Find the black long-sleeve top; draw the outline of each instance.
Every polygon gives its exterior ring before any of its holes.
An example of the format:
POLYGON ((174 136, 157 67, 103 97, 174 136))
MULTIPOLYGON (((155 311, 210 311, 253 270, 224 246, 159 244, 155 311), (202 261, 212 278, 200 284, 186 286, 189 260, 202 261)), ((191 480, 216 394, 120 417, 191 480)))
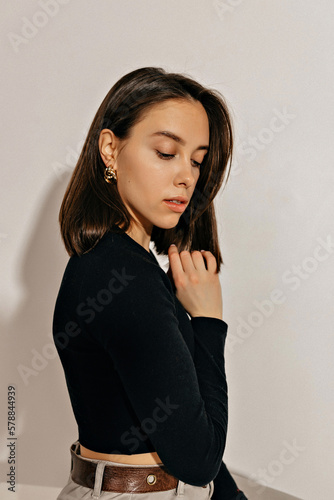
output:
POLYGON ((228 325, 221 319, 209 317, 190 317, 176 296, 169 278, 159 264, 152 251, 148 251, 128 235, 109 231, 89 253, 69 258, 56 301, 53 320, 53 338, 63 367, 71 404, 78 427, 78 439, 82 445, 97 452, 113 454, 132 454, 157 452, 164 465, 172 475, 189 484, 201 487, 214 479, 215 489, 213 499, 222 500, 233 498, 225 495, 224 484, 233 491, 238 491, 222 460, 226 440, 228 408, 227 388, 224 363, 224 347, 228 325))

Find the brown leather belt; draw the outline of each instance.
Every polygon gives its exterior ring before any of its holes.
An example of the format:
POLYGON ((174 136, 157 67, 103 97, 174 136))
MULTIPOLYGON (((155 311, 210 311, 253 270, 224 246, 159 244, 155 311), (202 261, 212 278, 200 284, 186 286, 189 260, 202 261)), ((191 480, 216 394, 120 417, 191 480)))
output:
MULTIPOLYGON (((134 466, 129 466, 123 465, 118 466, 105 464, 101 489, 102 491, 126 493, 141 493, 172 490, 176 488, 178 483, 178 479, 170 474, 165 466, 161 465, 151 467, 138 465, 134 466)), ((80 456, 76 450, 77 446, 74 442, 70 447, 71 455, 71 476, 73 481, 82 486, 93 489, 94 488, 96 471, 99 460, 95 462, 80 456)))

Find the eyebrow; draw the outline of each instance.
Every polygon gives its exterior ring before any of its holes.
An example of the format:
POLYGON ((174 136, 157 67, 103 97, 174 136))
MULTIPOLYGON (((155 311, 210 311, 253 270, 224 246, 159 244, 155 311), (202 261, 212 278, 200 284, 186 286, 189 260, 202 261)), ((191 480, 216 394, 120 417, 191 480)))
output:
MULTIPOLYGON (((185 145, 185 141, 181 138, 173 133, 169 131, 159 131, 154 133, 153 132, 152 136, 156 136, 159 135, 166 136, 170 138, 176 142, 180 143, 181 145, 185 145)), ((204 146, 200 146, 195 150, 209 150, 209 146, 208 146, 202 145, 204 146)))

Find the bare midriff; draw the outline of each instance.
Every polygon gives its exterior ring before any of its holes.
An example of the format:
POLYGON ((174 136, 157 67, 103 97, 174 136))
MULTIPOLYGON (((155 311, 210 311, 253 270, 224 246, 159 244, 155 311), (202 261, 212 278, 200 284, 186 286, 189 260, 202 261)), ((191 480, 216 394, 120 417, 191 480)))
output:
POLYGON ((157 464, 162 465, 162 461, 156 452, 148 453, 127 455, 115 454, 108 454, 104 453, 96 452, 84 447, 80 443, 80 453, 82 457, 110 461, 120 463, 132 464, 143 465, 152 465, 157 464))

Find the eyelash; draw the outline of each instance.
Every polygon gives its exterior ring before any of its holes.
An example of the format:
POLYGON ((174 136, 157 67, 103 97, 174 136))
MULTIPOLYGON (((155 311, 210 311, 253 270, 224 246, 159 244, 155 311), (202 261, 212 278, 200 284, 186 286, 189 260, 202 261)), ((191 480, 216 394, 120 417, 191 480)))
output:
MULTIPOLYGON (((168 160, 172 159, 175 155, 161 153, 160 151, 156 150, 156 152, 159 158, 166 160, 168 160)), ((192 160, 195 164, 197 167, 201 167, 201 163, 197 162, 194 160, 192 160)))

